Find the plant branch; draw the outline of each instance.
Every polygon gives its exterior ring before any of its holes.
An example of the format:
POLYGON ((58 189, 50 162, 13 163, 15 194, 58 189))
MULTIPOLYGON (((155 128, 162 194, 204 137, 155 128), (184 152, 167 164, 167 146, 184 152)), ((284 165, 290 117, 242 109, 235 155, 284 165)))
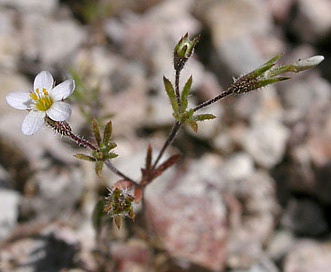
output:
POLYGON ((110 160, 106 160, 105 162, 104 160, 105 165, 115 174, 132 183, 136 186, 140 187, 139 183, 138 183, 129 177, 124 174, 114 166, 110 160))
POLYGON ((178 107, 178 111, 181 112, 182 105, 181 104, 181 99, 180 95, 179 86, 180 74, 181 70, 176 70, 175 79, 175 91, 178 107))
POLYGON ((227 90, 223 92, 219 95, 215 97, 200 104, 194 108, 193 109, 194 113, 195 112, 214 103, 232 94, 233 92, 232 88, 228 88, 227 90))
POLYGON ((168 147, 170 145, 171 145, 175 138, 182 124, 180 122, 176 121, 172 128, 172 129, 160 152, 153 165, 152 169, 156 169, 157 165, 164 153, 168 147))

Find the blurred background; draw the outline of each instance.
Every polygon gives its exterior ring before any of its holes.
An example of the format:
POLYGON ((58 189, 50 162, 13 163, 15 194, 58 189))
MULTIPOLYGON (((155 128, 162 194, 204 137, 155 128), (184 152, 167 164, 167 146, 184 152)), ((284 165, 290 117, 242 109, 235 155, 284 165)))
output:
POLYGON ((327 272, 331 266, 331 56, 331 2, 326 0, 123 0, 0 0, 0 271, 103 271, 137 272, 154 271, 309 272, 327 272), (118 231, 111 220, 102 222, 97 232, 92 219, 93 210, 99 198, 107 194, 107 188, 120 179, 105 168, 100 179, 96 176, 92 164, 75 159, 72 155, 85 151, 46 127, 31 136, 22 135, 20 128, 25 114, 11 108, 4 99, 9 92, 32 90, 34 76, 44 69, 50 71, 58 84, 69 77, 76 80, 76 91, 69 99, 74 111, 69 121, 74 131, 90 140, 90 120, 96 117, 102 124, 111 119, 113 123, 113 141, 117 142, 115 165, 130 177, 139 180, 148 144, 152 144, 156 156, 173 124, 172 111, 163 87, 162 76, 174 80, 172 55, 174 46, 187 31, 191 37, 201 34, 200 42, 182 74, 181 86, 193 74, 193 91, 189 102, 194 106, 217 95, 228 87, 235 78, 256 68, 277 54, 283 53, 281 64, 316 55, 324 55, 326 59, 317 68, 294 76, 291 80, 245 95, 226 98, 204 110, 217 116, 215 120, 203 122, 197 134, 186 128, 181 131, 167 155, 182 153, 181 161, 152 183, 146 191, 144 207, 138 207, 135 223, 127 219, 118 231))

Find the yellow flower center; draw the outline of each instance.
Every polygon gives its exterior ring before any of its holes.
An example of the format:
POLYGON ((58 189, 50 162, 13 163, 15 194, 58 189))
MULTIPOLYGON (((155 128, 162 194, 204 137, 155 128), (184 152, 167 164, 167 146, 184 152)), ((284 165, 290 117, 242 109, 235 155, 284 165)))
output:
POLYGON ((38 87, 34 92, 30 94, 30 98, 35 102, 35 106, 36 110, 45 112, 46 111, 53 105, 53 100, 49 95, 49 94, 45 88, 43 88, 41 92, 38 87))

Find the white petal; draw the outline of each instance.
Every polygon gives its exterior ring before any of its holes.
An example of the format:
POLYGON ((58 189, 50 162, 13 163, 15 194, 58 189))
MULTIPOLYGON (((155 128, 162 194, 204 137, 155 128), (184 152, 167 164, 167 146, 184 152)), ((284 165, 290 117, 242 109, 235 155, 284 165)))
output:
POLYGON ((68 80, 67 80, 54 87, 49 93, 51 97, 52 97, 54 101, 59 101, 68 97, 71 95, 75 88, 75 84, 74 80, 70 79, 68 80))
POLYGON ((301 71, 309 69, 314 67, 321 63, 324 59, 324 56, 318 55, 315 56, 299 60, 293 63, 292 66, 293 66, 299 71, 301 71))
POLYGON ((31 135, 38 131, 42 125, 44 121, 45 114, 44 112, 36 111, 30 111, 23 121, 21 129, 24 135, 31 135))
POLYGON ((25 92, 14 92, 7 95, 6 98, 7 103, 14 108, 20 110, 25 110, 30 108, 31 106, 32 101, 29 95, 30 95, 29 93, 25 92))
POLYGON ((50 91, 52 89, 54 80, 53 79, 52 75, 47 71, 42 71, 35 77, 34 84, 34 90, 38 89, 42 90, 44 88, 48 91, 50 91))
POLYGON ((52 120, 57 121, 63 121, 69 119, 69 118, 71 114, 71 108, 69 104, 62 102, 55 102, 47 112, 47 114, 52 120))

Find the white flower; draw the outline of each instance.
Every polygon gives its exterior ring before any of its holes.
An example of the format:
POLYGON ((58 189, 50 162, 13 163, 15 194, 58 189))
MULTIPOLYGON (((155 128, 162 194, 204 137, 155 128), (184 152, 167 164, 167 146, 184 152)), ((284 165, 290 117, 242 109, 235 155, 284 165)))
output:
POLYGON ((33 135, 42 125, 46 115, 51 119, 55 121, 63 121, 68 119, 71 114, 71 108, 69 104, 63 102, 63 100, 70 96, 74 90, 75 86, 74 80, 67 80, 54 87, 53 88, 54 80, 51 74, 47 71, 41 71, 35 78, 33 86, 33 92, 18 92, 10 93, 6 98, 8 104, 14 108, 20 110, 28 110, 29 112, 25 118, 22 125, 22 132, 26 135, 33 135))

